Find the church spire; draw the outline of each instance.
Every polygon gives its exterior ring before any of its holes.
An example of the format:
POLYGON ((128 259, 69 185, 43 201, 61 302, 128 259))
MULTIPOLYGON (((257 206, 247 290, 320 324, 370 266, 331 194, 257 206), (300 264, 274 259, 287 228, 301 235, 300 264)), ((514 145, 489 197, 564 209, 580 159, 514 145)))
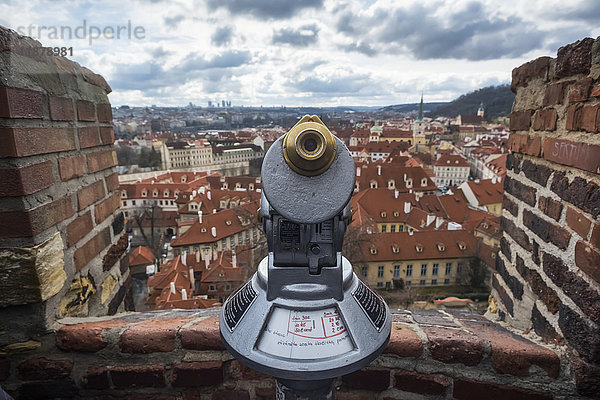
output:
POLYGON ((420 103, 418 116, 417 120, 419 121, 423 121, 423 94, 422 92, 420 103))

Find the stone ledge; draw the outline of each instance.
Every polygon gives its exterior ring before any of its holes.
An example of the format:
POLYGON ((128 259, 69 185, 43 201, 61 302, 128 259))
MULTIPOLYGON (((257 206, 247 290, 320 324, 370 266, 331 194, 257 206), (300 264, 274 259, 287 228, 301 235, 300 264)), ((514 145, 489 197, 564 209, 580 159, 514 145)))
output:
MULTIPOLYGON (((224 395, 224 391, 233 391, 235 396, 252 399, 261 399, 264 393, 272 393, 274 379, 251 370, 235 360, 224 350, 218 327, 219 307, 205 310, 171 310, 122 314, 113 317, 62 319, 56 325, 56 333, 42 338, 42 349, 9 355, 9 367, 3 387, 16 396, 35 396, 55 384, 82 398, 93 398, 109 392, 116 397, 145 393, 163 398, 181 395, 185 398, 204 398, 224 395), (51 375, 47 371, 61 371, 51 375), (46 371, 37 371, 38 366, 46 371)), ((479 393, 488 393, 492 397, 500 391, 507 390, 523 398, 573 398, 575 388, 569 365, 556 352, 509 331, 475 313, 431 310, 397 311, 393 313, 393 326, 390 342, 385 352, 367 368, 339 379, 339 398, 371 398, 377 393, 384 393, 386 398, 403 398, 410 393, 418 393, 425 398, 464 398, 464 382, 475 382, 479 393)))

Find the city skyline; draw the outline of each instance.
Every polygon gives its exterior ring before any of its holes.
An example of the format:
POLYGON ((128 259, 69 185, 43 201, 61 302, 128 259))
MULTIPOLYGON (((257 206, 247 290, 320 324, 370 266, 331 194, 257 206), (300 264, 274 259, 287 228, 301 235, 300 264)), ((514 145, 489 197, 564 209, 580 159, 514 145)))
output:
POLYGON ((592 1, 563 2, 511 1, 500 4, 491 1, 423 2, 380 0, 367 2, 322 0, 288 1, 209 0, 199 1, 132 1, 124 9, 122 2, 74 1, 54 2, 41 0, 24 3, 10 0, 0 6, 0 24, 40 40, 44 46, 73 47, 72 59, 104 76, 113 89, 111 104, 181 106, 191 103, 204 106, 210 101, 230 100, 233 106, 378 106, 417 102, 423 91, 427 102, 448 101, 481 87, 509 83, 512 69, 536 57, 554 54, 561 44, 600 34, 600 28, 593 24, 600 16, 592 1))

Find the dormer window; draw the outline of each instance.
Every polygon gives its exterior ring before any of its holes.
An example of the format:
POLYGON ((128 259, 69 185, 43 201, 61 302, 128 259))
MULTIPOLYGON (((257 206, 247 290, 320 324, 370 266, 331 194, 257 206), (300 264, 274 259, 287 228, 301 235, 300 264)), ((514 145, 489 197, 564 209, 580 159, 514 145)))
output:
POLYGON ((418 253, 422 253, 423 251, 423 246, 421 244, 417 244, 416 243, 415 248, 418 253))
POLYGON ((175 190, 174 194, 175 198, 178 198, 179 194, 179 190, 177 190, 179 189, 175 190))
POLYGON ((154 190, 153 193, 153 197, 158 197, 159 192, 157 191, 159 190, 154 190))
POLYGON ((377 249, 375 248, 371 248, 370 251, 370 253, 374 255, 375 254, 377 254, 377 249))
POLYGON ((181 178, 181 182, 183 183, 187 182, 187 176, 185 175, 184 174, 181 178))
POLYGON ((145 190, 144 189, 141 193, 142 197, 147 197, 147 191, 145 190))
POLYGON ((127 198, 127 194, 126 191, 122 191, 121 193, 121 197, 123 198, 127 198))
POLYGON ((442 243, 437 243, 437 247, 440 252, 446 251, 445 250, 445 245, 442 243))
POLYGON ((382 218, 386 218, 387 216, 387 212, 385 211, 380 211, 380 215, 382 218))
POLYGON ((227 190, 228 188, 228 184, 227 182, 223 183, 222 188, 222 189, 227 190))
POLYGON ((394 217, 399 217, 399 212, 398 211, 394 211, 393 214, 394 217))
POLYGON ((395 181, 393 180, 389 180, 387 183, 388 189, 394 189, 395 187, 395 181))
POLYGON ((163 197, 168 197, 169 195, 169 190, 165 190, 163 194, 165 196, 163 197))
POLYGON ((464 242, 460 241, 458 242, 457 243, 457 244, 460 250, 466 250, 466 244, 464 242))
POLYGON ((426 187, 427 185, 427 180, 426 178, 422 178, 421 181, 421 185, 422 187, 426 187))
POLYGON ((208 230, 207 229, 203 227, 202 229, 201 227, 201 232, 204 233, 208 230))
POLYGON ((370 188, 377 188, 377 182, 375 181, 371 181, 370 184, 370 188))
POLYGON ((412 188, 413 182, 412 178, 408 178, 410 179, 407 179, 406 183, 406 187, 408 188, 412 188))
POLYGON ((232 223, 230 220, 227 220, 226 223, 226 225, 230 226, 232 223))
POLYGON ((395 254, 399 253, 399 246, 395 244, 394 245, 393 243, 392 248, 393 253, 397 253, 395 254))

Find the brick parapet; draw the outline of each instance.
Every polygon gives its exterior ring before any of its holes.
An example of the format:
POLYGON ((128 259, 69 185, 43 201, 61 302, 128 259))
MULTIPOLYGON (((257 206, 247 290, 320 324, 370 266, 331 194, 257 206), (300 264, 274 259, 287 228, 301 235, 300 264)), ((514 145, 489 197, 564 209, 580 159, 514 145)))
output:
POLYGON ((547 342, 567 344, 577 356, 572 361, 579 394, 594 397, 600 386, 600 243, 594 240, 594 233, 600 231, 600 40, 588 38, 560 48, 556 59, 541 58, 514 69, 512 89, 516 94, 511 121, 505 190, 506 204, 511 207, 503 213, 501 222, 504 229, 501 252, 498 257, 492 295, 499 304, 498 319, 504 319, 513 327, 534 332, 547 342))
MULTIPOLYGON (((220 308, 204 310, 174 310, 120 315, 112 318, 68 319, 59 321, 56 326, 57 332, 43 337, 41 349, 9 354, 8 376, 1 385, 17 396, 42 392, 59 383, 79 398, 92 398, 110 393, 116 397, 140 394, 168 396, 175 398, 218 398, 226 391, 234 391, 237 398, 259 399, 274 390, 274 380, 239 363, 226 351, 220 339, 217 316, 220 308)), ((477 398, 463 391, 466 382, 476 386, 479 394, 492 396, 499 390, 519 396, 544 399, 559 399, 576 398, 571 368, 560 348, 536 343, 523 334, 514 333, 474 313, 415 310, 395 313, 390 342, 385 352, 368 367, 337 380, 338 398, 405 398, 418 395, 423 399, 477 398)))
MULTIPOLYGON (((16 275, 2 270, 0 281, 0 290, 7 295, 0 298, 0 306, 26 306, 22 313, 35 315, 43 326, 50 327, 56 318, 72 315, 104 315, 119 307, 127 293, 122 293, 122 289, 128 282, 128 271, 121 272, 114 259, 124 256, 123 240, 128 241, 122 225, 114 222, 122 218, 115 199, 116 155, 113 148, 112 113, 107 95, 112 90, 102 77, 64 57, 39 55, 40 43, 0 26, 0 63, 2 72, 0 90, 0 180, 2 195, 0 202, 0 245, 3 268, 31 269, 32 283, 24 281, 22 286, 29 290, 39 284, 39 296, 19 296, 19 285, 4 280, 16 275), (101 285, 108 276, 117 277, 117 286, 101 285), (108 252, 112 253, 110 266, 103 261, 108 252), (16 254, 27 254, 27 260, 19 259, 16 254), (51 250, 52 258, 41 257, 51 250), (102 294, 102 290, 111 290, 110 295, 102 294), (104 304, 99 300, 109 298, 104 304)), ((0 307, 0 331, 9 332, 0 336, 0 346, 19 338, 25 341, 27 337, 8 316, 15 314, 10 310, 0 307)))

